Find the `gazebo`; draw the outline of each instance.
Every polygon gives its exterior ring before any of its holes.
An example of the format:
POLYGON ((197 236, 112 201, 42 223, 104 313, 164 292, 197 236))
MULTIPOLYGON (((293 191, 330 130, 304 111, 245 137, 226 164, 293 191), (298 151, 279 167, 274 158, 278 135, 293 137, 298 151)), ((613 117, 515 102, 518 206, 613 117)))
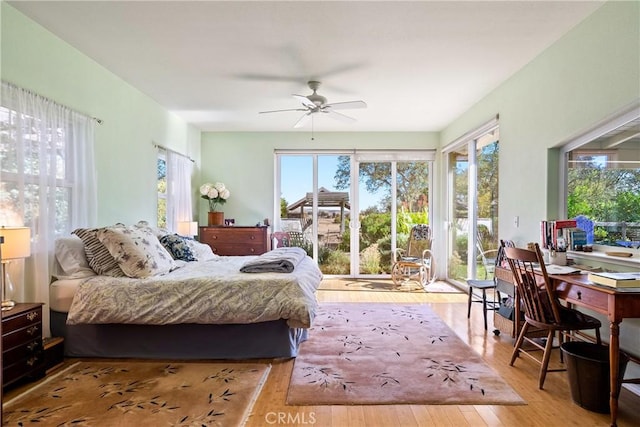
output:
MULTIPOLYGON (((318 207, 327 207, 340 208, 340 231, 342 234, 345 230, 345 208, 350 210, 349 196, 349 192, 332 192, 323 187, 318 189, 318 207)), ((309 225, 312 221, 305 221, 306 219, 305 208, 313 205, 313 192, 307 192, 305 197, 287 206, 287 211, 295 215, 299 215, 303 224, 308 223, 309 225)))

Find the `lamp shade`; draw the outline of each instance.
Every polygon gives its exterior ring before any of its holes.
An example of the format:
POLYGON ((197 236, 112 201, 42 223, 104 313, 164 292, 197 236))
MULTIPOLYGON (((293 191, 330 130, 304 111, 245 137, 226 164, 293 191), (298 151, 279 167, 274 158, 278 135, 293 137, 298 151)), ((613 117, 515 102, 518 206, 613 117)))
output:
POLYGON ((186 236, 196 236, 198 233, 198 222, 182 221, 178 223, 177 228, 177 232, 179 235, 186 236))
POLYGON ((31 253, 30 251, 31 247, 30 228, 26 227, 4 227, 0 227, 0 236, 4 237, 4 243, 2 243, 0 248, 1 260, 5 260, 25 258, 29 257, 31 253))

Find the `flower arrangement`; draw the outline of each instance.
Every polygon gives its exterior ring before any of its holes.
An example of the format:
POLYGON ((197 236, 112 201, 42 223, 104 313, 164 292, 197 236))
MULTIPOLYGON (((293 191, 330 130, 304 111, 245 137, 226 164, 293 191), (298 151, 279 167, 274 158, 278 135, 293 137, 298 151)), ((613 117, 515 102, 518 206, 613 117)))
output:
POLYGON ((221 205, 225 204, 227 200, 230 196, 230 191, 226 187, 224 183, 218 182, 214 184, 208 183, 203 184, 200 188, 201 197, 209 201, 209 212, 215 212, 217 205, 221 205))

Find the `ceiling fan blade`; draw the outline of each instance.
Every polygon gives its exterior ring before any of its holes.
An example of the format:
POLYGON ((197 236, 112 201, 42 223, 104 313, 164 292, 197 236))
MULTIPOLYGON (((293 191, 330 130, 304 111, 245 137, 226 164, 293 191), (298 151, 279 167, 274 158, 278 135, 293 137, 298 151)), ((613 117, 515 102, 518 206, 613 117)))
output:
POLYGON ((258 113, 261 114, 278 112, 282 112, 297 111, 309 111, 306 109, 302 108, 298 108, 296 109, 286 109, 278 110, 262 111, 258 113))
POLYGON ((304 126, 307 123, 310 118, 312 113, 310 112, 308 112, 302 116, 294 125, 293 127, 296 128, 300 128, 304 126))
POLYGON ((292 96, 299 101, 304 105, 310 108, 316 108, 316 105, 310 100, 305 96, 293 94, 292 96))
POLYGON ((330 117, 346 123, 352 123, 356 121, 356 119, 352 117, 328 109, 321 112, 326 113, 327 113, 330 117))
POLYGON ((347 102, 343 102, 333 103, 325 105, 325 108, 329 108, 333 110, 345 109, 349 109, 366 108, 367 104, 363 101, 351 101, 347 102))

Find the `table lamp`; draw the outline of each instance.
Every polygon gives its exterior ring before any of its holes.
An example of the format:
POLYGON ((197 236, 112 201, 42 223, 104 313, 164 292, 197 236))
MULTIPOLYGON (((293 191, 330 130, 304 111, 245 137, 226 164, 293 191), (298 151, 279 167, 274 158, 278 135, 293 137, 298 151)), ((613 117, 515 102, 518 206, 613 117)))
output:
POLYGON ((15 302, 11 298, 13 291, 13 286, 7 265, 11 260, 26 258, 30 256, 31 243, 30 240, 30 228, 26 227, 8 227, 2 226, 0 229, 0 258, 2 269, 0 272, 0 280, 2 280, 2 294, 1 305, 2 311, 9 310, 15 306, 15 302))
POLYGON ((198 222, 184 221, 179 221, 177 227, 177 233, 182 236, 188 236, 192 237, 198 235, 198 222))

